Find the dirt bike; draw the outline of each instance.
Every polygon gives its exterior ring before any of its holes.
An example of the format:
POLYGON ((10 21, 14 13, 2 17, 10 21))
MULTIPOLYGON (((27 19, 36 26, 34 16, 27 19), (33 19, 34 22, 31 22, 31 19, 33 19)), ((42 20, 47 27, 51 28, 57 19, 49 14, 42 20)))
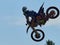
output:
POLYGON ((39 41, 42 41, 44 39, 45 35, 44 32, 41 29, 36 29, 34 27, 37 27, 37 25, 44 25, 48 19, 54 19, 57 18, 59 16, 59 11, 57 7, 54 7, 54 6, 50 7, 46 10, 46 14, 45 14, 46 16, 45 16, 45 19, 43 19, 45 21, 44 23, 41 22, 41 20, 39 20, 39 17, 37 17, 38 19, 36 20, 37 21, 37 23, 35 23, 33 18, 30 24, 28 24, 27 32, 28 32, 28 30, 31 26, 32 30, 33 30, 31 34, 31 37, 34 41, 39 42, 39 41), (38 23, 38 22, 40 22, 38 23), (37 21, 38 20, 38 21, 37 21))

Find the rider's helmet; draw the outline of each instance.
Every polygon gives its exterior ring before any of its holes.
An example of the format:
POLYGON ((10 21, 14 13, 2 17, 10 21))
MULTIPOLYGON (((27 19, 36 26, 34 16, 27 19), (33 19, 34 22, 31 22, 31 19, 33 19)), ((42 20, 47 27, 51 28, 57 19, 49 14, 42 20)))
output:
POLYGON ((24 6, 22 9, 22 10, 24 13, 27 9, 28 8, 24 6))

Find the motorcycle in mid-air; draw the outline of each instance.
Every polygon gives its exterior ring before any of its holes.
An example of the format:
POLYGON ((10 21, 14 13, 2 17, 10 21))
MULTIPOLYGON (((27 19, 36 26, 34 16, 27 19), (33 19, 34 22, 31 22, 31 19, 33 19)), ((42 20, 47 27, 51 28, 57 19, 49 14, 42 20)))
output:
POLYGON ((40 29, 35 29, 35 26, 36 28, 39 24, 40 26, 40 27, 46 23, 49 19, 54 19, 58 17, 59 15, 59 9, 57 7, 53 6, 49 7, 46 11, 46 13, 43 13, 42 10, 43 10, 42 7, 42 5, 40 8, 39 15, 36 16, 36 21, 35 23, 33 18, 30 22, 29 24, 28 22, 28 26, 27 31, 28 33, 28 29, 31 27, 33 31, 32 30, 31 37, 34 41, 38 42, 43 40, 45 36, 44 32, 40 29))

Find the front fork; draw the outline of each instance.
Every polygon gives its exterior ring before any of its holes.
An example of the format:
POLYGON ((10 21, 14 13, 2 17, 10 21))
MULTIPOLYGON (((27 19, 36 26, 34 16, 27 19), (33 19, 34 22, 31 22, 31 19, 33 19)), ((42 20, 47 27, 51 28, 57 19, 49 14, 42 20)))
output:
POLYGON ((31 27, 33 31, 37 34, 39 33, 36 31, 35 32, 35 28, 30 26, 30 24, 27 29, 26 33, 28 33, 29 28, 31 27))

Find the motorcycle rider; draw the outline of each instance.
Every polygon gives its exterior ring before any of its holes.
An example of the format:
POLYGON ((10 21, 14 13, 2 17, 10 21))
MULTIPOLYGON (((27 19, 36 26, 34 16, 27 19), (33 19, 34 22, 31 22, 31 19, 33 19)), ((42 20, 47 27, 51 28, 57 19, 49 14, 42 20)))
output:
POLYGON ((31 22, 29 22, 29 17, 31 17, 34 20, 34 22, 36 22, 36 20, 37 20, 37 22, 39 22, 40 27, 43 24, 44 25, 46 21, 45 19, 46 19, 46 16, 44 12, 44 7, 43 7, 44 3, 42 5, 39 10, 37 14, 35 11, 32 10, 32 11, 27 10, 27 7, 23 7, 22 10, 25 17, 26 17, 26 20, 27 20, 27 24, 31 22), (39 19, 40 18, 40 20, 37 20, 37 18, 39 19), (39 17, 39 18, 38 17, 39 17), (40 21, 40 22, 39 21, 40 21))
POLYGON ((36 18, 35 18, 37 14, 36 12, 32 10, 32 11, 27 10, 27 7, 23 7, 22 9, 23 13, 26 18, 27 24, 26 25, 31 22, 29 22, 29 16, 30 18, 31 16, 32 20, 33 18, 36 23, 36 18))

